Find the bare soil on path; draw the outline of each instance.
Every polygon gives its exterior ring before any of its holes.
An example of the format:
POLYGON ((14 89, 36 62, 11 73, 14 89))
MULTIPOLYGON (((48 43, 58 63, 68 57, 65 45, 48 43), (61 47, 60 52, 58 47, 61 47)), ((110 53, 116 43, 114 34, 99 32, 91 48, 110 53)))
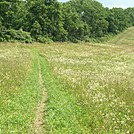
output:
POLYGON ((42 91, 42 96, 40 101, 39 102, 37 107, 35 120, 34 125, 34 134, 44 134, 45 128, 43 124, 44 120, 43 122, 44 116, 44 111, 46 108, 45 102, 47 99, 47 92, 43 84, 43 80, 42 76, 41 69, 40 59, 38 59, 39 75, 38 73, 39 77, 39 81, 40 87, 42 91))

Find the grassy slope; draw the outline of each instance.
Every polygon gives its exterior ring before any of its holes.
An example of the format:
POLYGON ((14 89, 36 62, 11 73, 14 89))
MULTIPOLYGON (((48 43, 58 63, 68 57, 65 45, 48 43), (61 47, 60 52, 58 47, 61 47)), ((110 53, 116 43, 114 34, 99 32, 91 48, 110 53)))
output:
POLYGON ((129 28, 120 34, 115 37, 111 40, 108 42, 111 43, 121 45, 134 45, 134 27, 131 27, 129 28))
MULTIPOLYGON (((53 45, 43 45, 35 44, 29 45, 19 44, 1 43, 0 48, 0 71, 0 133, 4 134, 17 133, 34 133, 36 127, 34 124, 36 116, 36 110, 37 104, 41 98, 43 85, 47 89, 48 99, 45 103, 47 104, 47 108, 44 113, 45 117, 44 119, 45 133, 57 134, 70 133, 85 133, 133 133, 133 119, 134 115, 133 111, 134 93, 134 47, 129 45, 94 44, 85 43, 81 44, 65 43, 57 43, 53 45), (41 86, 39 79, 40 74, 44 82, 41 86)), ((124 37, 125 43, 127 40, 128 36, 124 37)), ((128 37, 132 39, 133 33, 128 37)), ((128 32, 134 30, 132 27, 128 32)))
POLYGON ((52 68, 53 75, 57 78, 60 83, 65 86, 61 87, 57 86, 60 84, 54 84, 55 79, 51 81, 52 77, 48 80, 50 84, 47 88, 49 97, 48 108, 48 117, 50 133, 101 133, 133 133, 133 112, 134 82, 134 57, 133 52, 127 54, 124 50, 124 47, 120 46, 111 45, 103 44, 63 44, 58 43, 54 45, 45 46, 44 53, 49 63, 52 68))
POLYGON ((0 67, 1 68, 0 72, 1 76, 0 95, 0 132, 1 134, 22 133, 33 133, 33 124, 35 116, 35 110, 36 106, 41 94, 40 95, 40 90, 38 78, 38 54, 36 54, 35 50, 31 50, 22 44, 11 44, 7 43, 5 44, 0 44, 0 64, 1 62, 0 67))

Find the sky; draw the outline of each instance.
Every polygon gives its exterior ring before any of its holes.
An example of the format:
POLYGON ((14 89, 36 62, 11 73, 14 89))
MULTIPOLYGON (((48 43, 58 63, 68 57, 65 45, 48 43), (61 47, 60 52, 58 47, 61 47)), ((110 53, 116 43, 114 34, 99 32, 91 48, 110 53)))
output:
MULTIPOLYGON (((126 8, 130 7, 134 7, 134 0, 96 0, 101 3, 102 3, 104 7, 109 7, 110 8, 117 7, 126 8)), ((70 0, 68 0, 57 0, 60 2, 66 2, 70 0)))

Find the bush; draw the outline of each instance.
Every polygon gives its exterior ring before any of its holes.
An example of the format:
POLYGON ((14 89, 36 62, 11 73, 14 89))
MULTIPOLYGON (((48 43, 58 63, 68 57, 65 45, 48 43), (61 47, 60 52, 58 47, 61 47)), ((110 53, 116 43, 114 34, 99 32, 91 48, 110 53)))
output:
POLYGON ((106 42, 113 38, 115 36, 113 34, 109 34, 107 35, 103 36, 105 37, 97 38, 98 42, 106 42))
POLYGON ((43 43, 49 43, 47 44, 53 43, 53 40, 49 38, 45 38, 44 36, 39 36, 37 39, 38 42, 43 43))
POLYGON ((88 36, 85 36, 83 39, 84 42, 95 42, 95 39, 88 36))
POLYGON ((74 37, 70 37, 69 40, 70 41, 74 43, 78 43, 82 42, 82 41, 74 37))
POLYGON ((18 41, 28 43, 32 43, 33 40, 32 37, 31 37, 29 32, 27 32, 20 30, 16 30, 10 29, 12 30, 1 29, 0 34, 0 40, 1 42, 6 41, 15 41, 13 42, 18 41))

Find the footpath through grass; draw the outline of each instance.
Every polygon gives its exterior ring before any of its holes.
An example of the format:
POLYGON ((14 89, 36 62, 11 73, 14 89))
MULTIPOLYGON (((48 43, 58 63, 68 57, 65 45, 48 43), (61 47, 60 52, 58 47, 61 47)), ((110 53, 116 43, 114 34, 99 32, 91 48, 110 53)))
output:
POLYGON ((111 43, 119 45, 134 45, 134 27, 131 27, 127 29, 123 32, 116 36, 112 39, 108 42, 111 43))
POLYGON ((42 68, 48 68, 48 63, 52 70, 44 70, 45 82, 44 82, 46 86, 48 91, 47 114, 46 118, 48 123, 47 127, 49 133, 72 133, 76 134, 85 133, 83 134, 96 133, 133 133, 134 123, 134 109, 133 105, 134 101, 134 56, 133 52, 126 53, 126 50, 128 51, 132 47, 125 49, 124 51, 124 46, 118 46, 106 44, 80 44, 58 43, 54 45, 48 45, 44 46, 44 52, 42 48, 41 56, 48 60, 47 66, 42 68))
POLYGON ((70 86, 64 83, 61 83, 57 78, 53 76, 52 71, 50 68, 50 67, 43 57, 41 55, 42 59, 41 57, 42 72, 44 80, 44 84, 47 89, 48 93, 47 110, 45 111, 46 115, 44 119, 45 119, 46 133, 51 133, 55 134, 55 133, 59 134, 59 133, 63 134, 70 133, 75 133, 73 134, 86 132, 88 133, 91 128, 90 127, 89 121, 84 121, 85 119, 83 118, 86 111, 85 106, 79 106, 78 103, 80 101, 78 97, 77 99, 75 95, 70 89, 71 89, 70 86))
POLYGON ((38 55, 36 51, 35 50, 31 50, 26 46, 22 44, 11 44, 7 43, 5 44, 0 44, 0 97, 0 134, 12 134, 12 133, 16 134, 21 133, 25 134, 34 133, 33 125, 35 118, 35 111, 37 106, 38 100, 39 100, 41 95, 41 91, 39 83, 38 72, 38 55))
POLYGON ((57 43, 49 45, 45 44, 23 44, 1 43, 0 46, 0 68, 0 134, 9 134, 14 133, 31 134, 35 133, 35 127, 39 125, 34 124, 36 117, 38 105, 43 98, 42 91, 44 87, 47 91, 47 100, 44 101, 45 105, 43 121, 44 133, 53 134, 106 134, 104 133, 113 134, 113 133, 118 134, 134 133, 134 106, 134 45, 121 45, 89 43, 73 44, 75 43, 57 43))

